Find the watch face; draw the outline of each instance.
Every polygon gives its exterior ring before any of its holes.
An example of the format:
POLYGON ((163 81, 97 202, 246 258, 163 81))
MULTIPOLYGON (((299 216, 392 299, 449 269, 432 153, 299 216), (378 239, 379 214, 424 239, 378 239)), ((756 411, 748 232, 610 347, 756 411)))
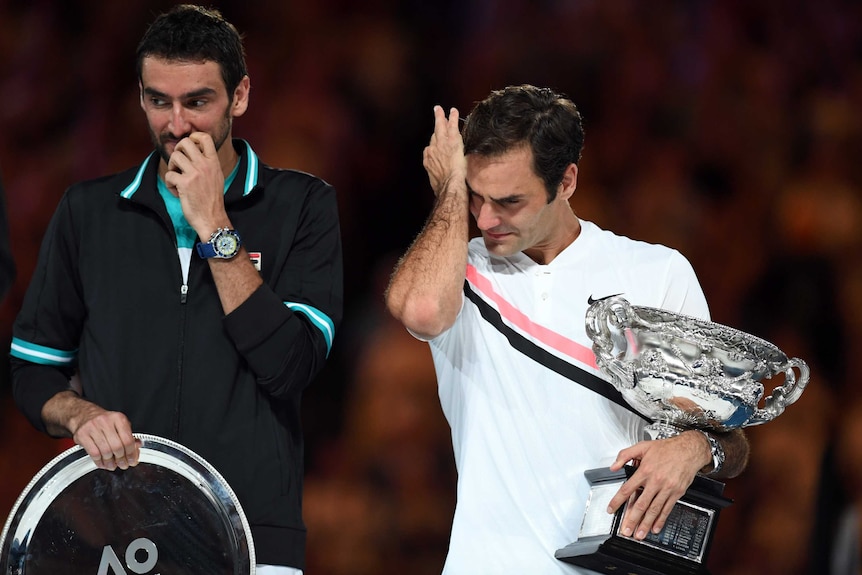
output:
POLYGON ((235 255, 239 248, 239 243, 237 234, 233 232, 223 231, 215 238, 214 245, 215 249, 218 254, 223 257, 231 257, 235 255))

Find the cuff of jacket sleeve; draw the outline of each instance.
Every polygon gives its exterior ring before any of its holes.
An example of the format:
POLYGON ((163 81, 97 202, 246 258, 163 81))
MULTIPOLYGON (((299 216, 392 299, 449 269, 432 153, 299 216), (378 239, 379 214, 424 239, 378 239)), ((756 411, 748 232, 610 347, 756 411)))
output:
POLYGON ((269 287, 263 284, 256 290, 237 308, 223 319, 227 330, 238 349, 243 350, 253 349, 268 338, 291 317, 292 313, 269 287))
POLYGON ((35 428, 40 432, 48 433, 42 417, 42 409, 46 402, 58 393, 72 389, 69 381, 63 373, 52 367, 34 364, 12 357, 11 366, 14 400, 19 409, 35 428))

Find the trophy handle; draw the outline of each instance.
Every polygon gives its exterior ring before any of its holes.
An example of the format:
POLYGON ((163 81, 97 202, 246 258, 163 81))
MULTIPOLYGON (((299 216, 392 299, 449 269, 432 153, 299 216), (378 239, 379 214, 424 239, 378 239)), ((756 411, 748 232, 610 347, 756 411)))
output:
POLYGON ((587 334, 593 342, 592 350, 596 358, 597 365, 610 376, 612 385, 618 390, 631 387, 629 375, 619 358, 614 356, 615 344, 609 326, 609 322, 618 327, 625 326, 632 314, 631 310, 632 306, 627 300, 618 296, 611 296, 592 302, 586 313, 585 320, 585 328, 587 334))
POLYGON ((586 333, 593 342, 593 351, 598 358, 609 359, 614 346, 610 335, 610 331, 607 324, 608 308, 608 300, 598 300, 591 304, 586 313, 585 324, 586 333))
POLYGON ((781 414, 787 406, 797 401, 803 392, 809 380, 810 370, 806 363, 798 358, 791 358, 784 367, 785 381, 782 385, 775 388, 770 396, 765 399, 764 409, 757 409, 750 419, 745 423, 745 427, 762 424, 770 421, 781 414), (799 376, 797 377, 794 369, 799 370, 799 376))

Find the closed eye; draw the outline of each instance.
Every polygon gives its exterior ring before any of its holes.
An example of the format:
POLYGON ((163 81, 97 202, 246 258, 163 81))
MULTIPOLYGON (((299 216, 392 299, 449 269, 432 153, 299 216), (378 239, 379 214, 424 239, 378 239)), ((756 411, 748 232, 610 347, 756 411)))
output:
POLYGON ((472 201, 482 201, 480 202, 490 201, 501 206, 511 206, 519 204, 523 201, 523 196, 519 195, 508 196, 501 198, 491 198, 487 199, 470 189, 469 192, 472 201))

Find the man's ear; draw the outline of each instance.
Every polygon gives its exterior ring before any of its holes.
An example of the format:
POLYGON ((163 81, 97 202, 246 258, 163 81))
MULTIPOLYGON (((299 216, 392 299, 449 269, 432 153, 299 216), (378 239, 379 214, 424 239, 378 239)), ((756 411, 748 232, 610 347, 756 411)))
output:
POLYGON ((573 194, 577 186, 578 166, 571 162, 564 172, 557 197, 567 202, 573 194))
POLYGON ((237 86, 234 92, 231 108, 231 113, 232 117, 238 117, 243 115, 246 111, 248 107, 250 91, 250 79, 248 75, 245 75, 237 86))

